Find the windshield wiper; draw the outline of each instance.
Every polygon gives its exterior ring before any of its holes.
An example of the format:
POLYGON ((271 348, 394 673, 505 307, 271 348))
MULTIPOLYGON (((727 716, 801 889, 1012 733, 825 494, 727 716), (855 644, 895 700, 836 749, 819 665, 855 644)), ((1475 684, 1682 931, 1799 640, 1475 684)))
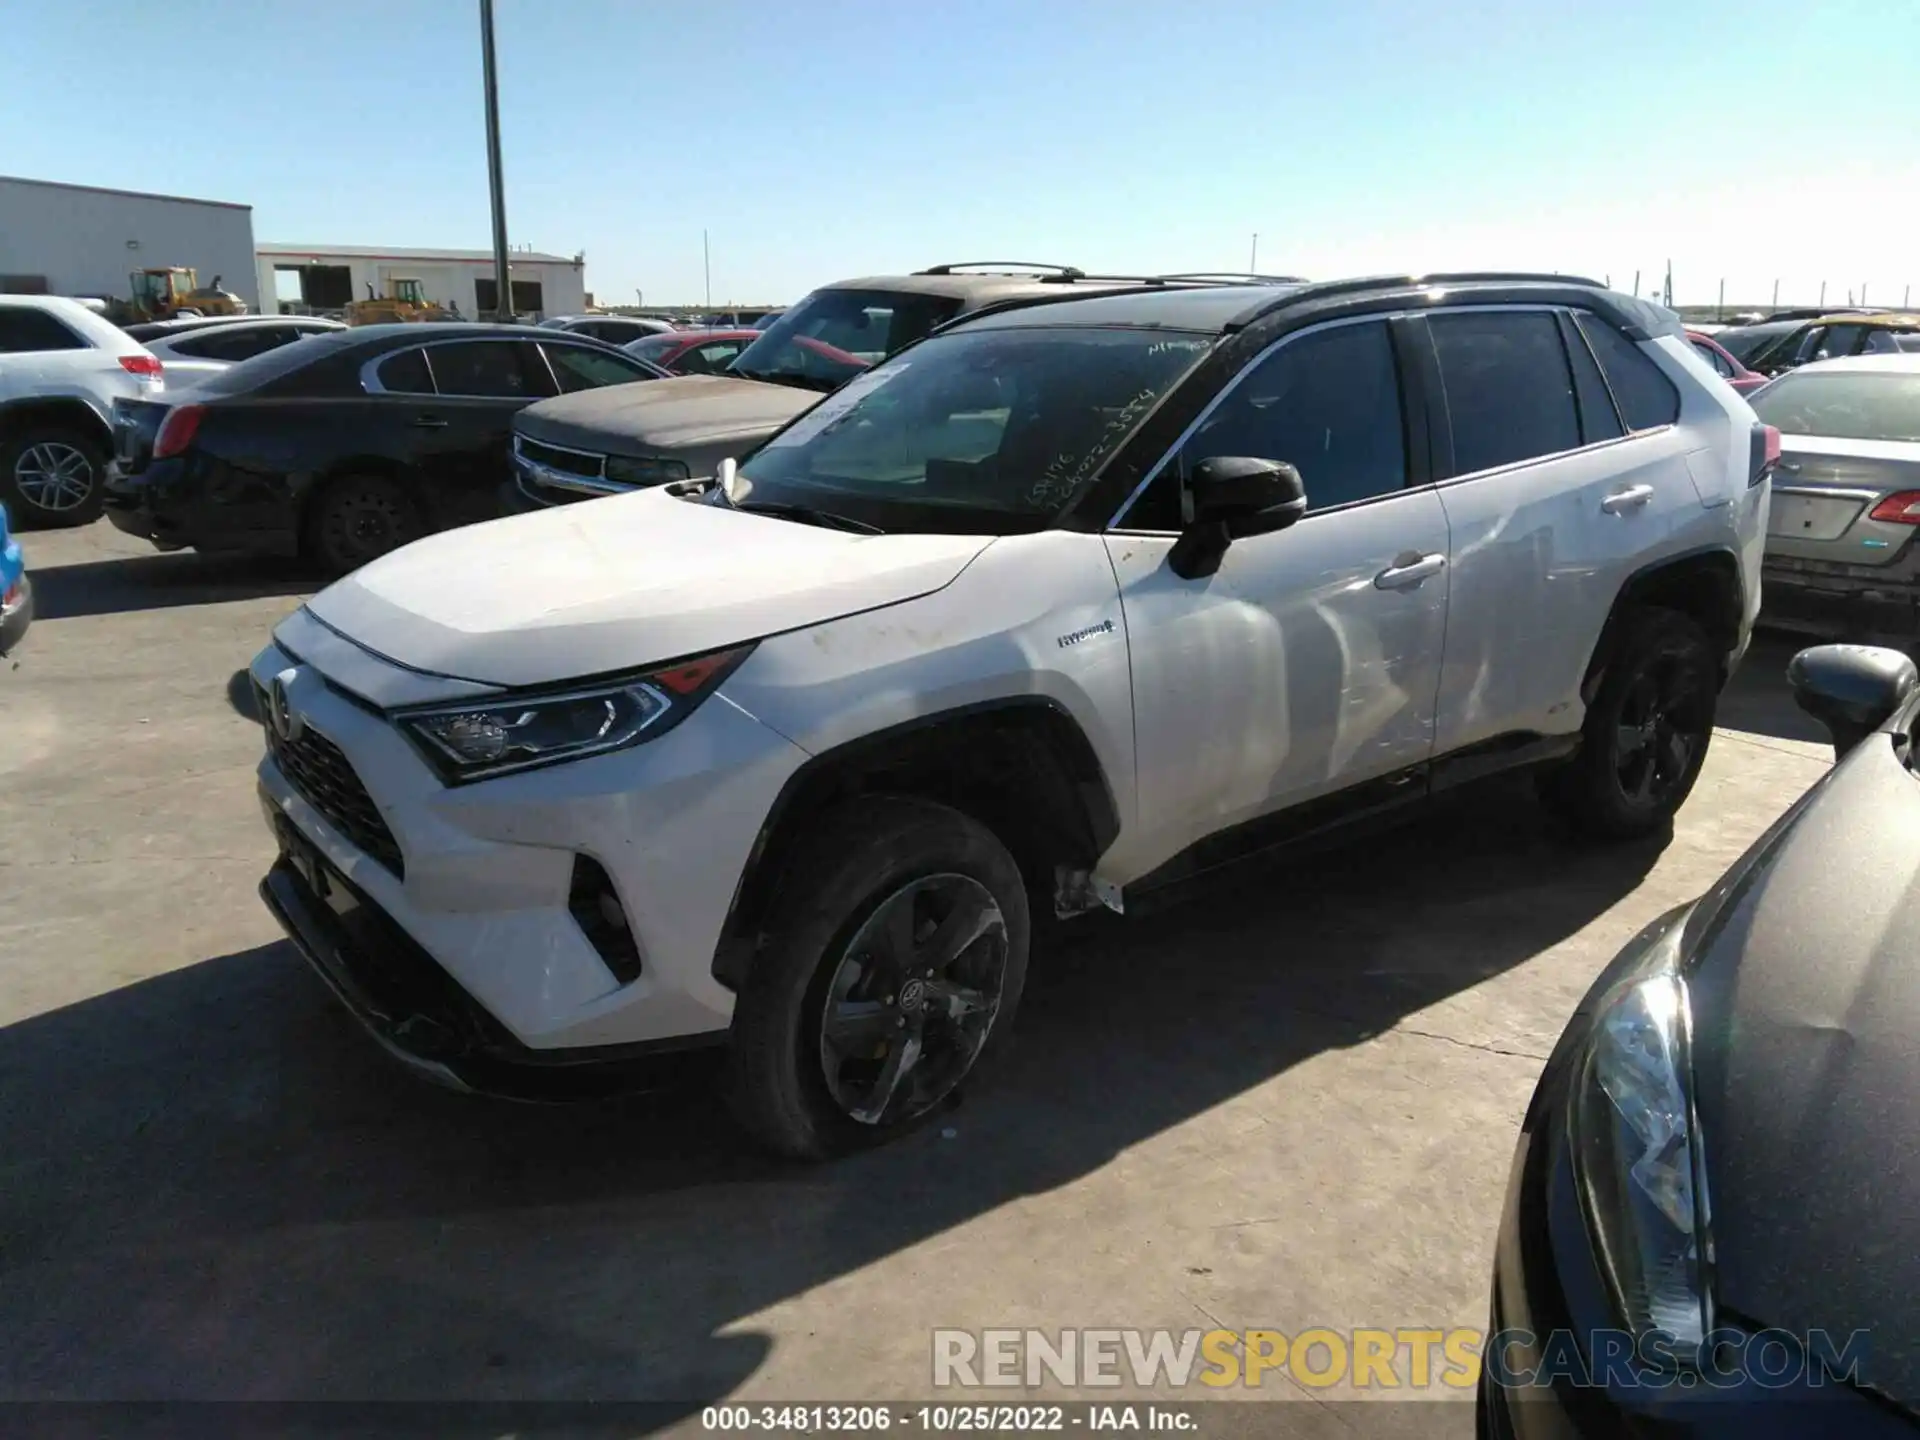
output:
POLYGON ((747 500, 742 502, 728 500, 729 507, 745 512, 789 519, 859 534, 880 535, 886 533, 880 528, 855 519, 812 507, 794 504, 747 500))

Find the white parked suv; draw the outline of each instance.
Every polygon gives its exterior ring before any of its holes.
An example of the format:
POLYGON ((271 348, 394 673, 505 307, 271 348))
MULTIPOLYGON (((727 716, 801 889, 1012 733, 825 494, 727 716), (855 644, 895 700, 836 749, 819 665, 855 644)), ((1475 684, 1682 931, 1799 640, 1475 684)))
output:
POLYGON ((1570 278, 1480 274, 1287 286, 1150 287, 1106 297, 1016 300, 960 319, 851 382, 718 477, 475 526, 417 542, 336 583, 282 623, 251 669, 268 735, 260 792, 282 852, 261 893, 321 974, 393 1053, 444 1081, 512 1093, 561 1092, 656 1047, 727 1041, 737 1113, 773 1149, 817 1157, 889 1135, 938 1108, 1010 1030, 1026 970, 1033 907, 1134 911, 1205 870, 1400 808, 1489 773, 1531 766, 1552 806, 1595 837, 1636 837, 1663 827, 1696 780, 1721 692, 1754 622, 1776 439, 1694 353, 1672 313, 1570 278))
POLYGON ((20 527, 84 524, 102 512, 104 471, 113 449, 109 419, 115 398, 151 399, 163 388, 162 362, 125 332, 74 299, 60 297, 0 294, 0 500, 20 527))

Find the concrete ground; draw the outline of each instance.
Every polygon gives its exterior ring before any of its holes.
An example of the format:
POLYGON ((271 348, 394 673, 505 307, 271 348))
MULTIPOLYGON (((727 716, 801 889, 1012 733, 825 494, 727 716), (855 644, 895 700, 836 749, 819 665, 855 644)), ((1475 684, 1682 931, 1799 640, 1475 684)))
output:
MULTIPOLYGON (((524 1108, 441 1093, 400 1072, 362 1037, 283 942, 253 893, 270 851, 251 790, 259 731, 229 705, 228 683, 304 589, 276 567, 160 555, 102 526, 28 537, 41 618, 0 684, 0 1369, 0 1398, 651 1398, 672 1400, 930 1398, 932 1328, 1482 1326, 1491 1252, 1516 1125, 1545 1054, 1592 975, 1644 922, 1700 891, 1825 768, 1826 752, 1777 681, 1791 643, 1762 641, 1723 708, 1727 725, 1669 845, 1595 853, 1563 847, 1524 803, 1475 803, 1376 843, 1253 877, 1153 920, 1092 922, 1036 960, 1014 1050, 999 1078, 938 1126, 887 1150, 821 1169, 771 1165, 742 1143, 689 1064, 668 1096, 571 1108, 524 1108)), ((1352 1433, 1357 1423, 1271 1376, 1259 1433, 1352 1433)), ((1469 1433, 1469 1406, 1419 1430, 1469 1433)))

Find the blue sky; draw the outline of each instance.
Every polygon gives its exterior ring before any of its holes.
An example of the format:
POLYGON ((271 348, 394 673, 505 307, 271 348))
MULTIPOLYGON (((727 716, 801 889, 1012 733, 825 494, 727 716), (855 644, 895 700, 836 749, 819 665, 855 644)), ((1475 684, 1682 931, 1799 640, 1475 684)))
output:
MULTIPOLYGON (((1920 280, 1920 0, 1478 0, 1470 7, 1398 0, 1135 3, 1131 0, 700 0, 496 0, 509 228, 513 243, 587 256, 588 285, 604 300, 700 301, 703 228, 710 232, 714 301, 787 301, 826 280, 972 258, 1044 259, 1115 271, 1244 268, 1257 231, 1260 267, 1321 277, 1390 270, 1522 266, 1653 281, 1671 258, 1679 301, 1711 301, 1723 276, 1731 299, 1806 301, 1858 292, 1892 304, 1920 280)), ((0 53, 0 173, 246 201, 260 241, 484 247, 490 243, 476 0, 25 0, 9 8, 0 53)))

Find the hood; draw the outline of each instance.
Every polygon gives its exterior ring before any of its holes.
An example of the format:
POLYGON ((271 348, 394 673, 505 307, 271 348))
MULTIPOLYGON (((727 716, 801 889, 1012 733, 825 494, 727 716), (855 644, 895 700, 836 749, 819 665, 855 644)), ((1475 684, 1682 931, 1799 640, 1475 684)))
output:
POLYGON ((540 401, 518 413, 515 429, 530 438, 554 444, 606 451, 670 456, 722 441, 757 441, 824 398, 813 391, 726 376, 692 376, 591 389, 540 401))
POLYGON ((991 536, 859 535, 704 504, 652 489, 456 529, 421 540, 360 569, 316 595, 305 607, 322 622, 379 656, 422 671, 503 686, 539 685, 677 659, 922 596, 946 587, 991 540, 991 536))
POLYGON ((1920 1086, 1920 779, 1906 770, 1884 733, 1870 738, 1833 772, 1771 844, 1760 845, 1701 935, 1687 970, 1693 1005, 1695 1098, 1707 1171, 1717 1302, 1750 1322, 1793 1330, 1825 1329, 1841 1346, 1854 1329, 1871 1332, 1860 1377, 1908 1407, 1920 1402, 1920 1086))

